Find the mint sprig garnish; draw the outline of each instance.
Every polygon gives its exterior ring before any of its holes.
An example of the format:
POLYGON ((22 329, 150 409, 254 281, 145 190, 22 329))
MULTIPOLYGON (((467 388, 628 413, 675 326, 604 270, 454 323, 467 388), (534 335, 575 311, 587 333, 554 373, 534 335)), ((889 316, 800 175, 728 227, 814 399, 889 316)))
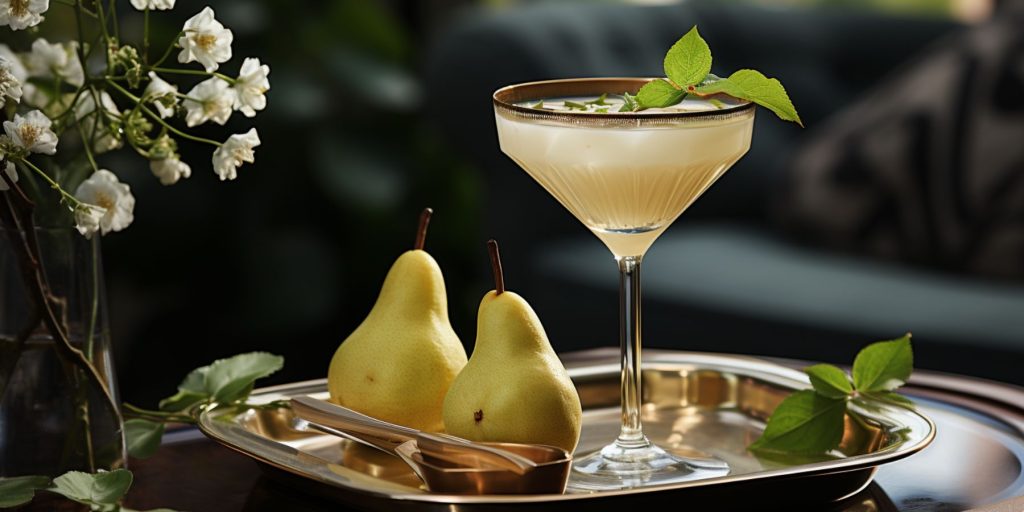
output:
POLYGON ((894 392, 908 380, 914 367, 909 333, 898 339, 873 343, 860 351, 854 361, 852 378, 841 369, 829 364, 817 364, 804 369, 810 379, 812 389, 796 391, 781 402, 772 413, 760 438, 747 447, 755 453, 809 455, 824 454, 838 447, 842 439, 845 427, 844 416, 859 414, 848 406, 854 404, 876 409, 878 402, 913 409, 913 401, 894 392))
POLYGON ((724 94, 753 102, 767 108, 784 120, 791 121, 803 126, 796 109, 782 85, 777 79, 769 78, 757 71, 746 69, 740 70, 725 78, 720 78, 710 74, 712 59, 710 48, 694 26, 668 50, 663 63, 666 78, 653 80, 642 87, 636 95, 637 105, 631 105, 628 99, 620 111, 635 111, 647 108, 661 108, 678 104, 689 94, 703 97, 718 94, 724 94))

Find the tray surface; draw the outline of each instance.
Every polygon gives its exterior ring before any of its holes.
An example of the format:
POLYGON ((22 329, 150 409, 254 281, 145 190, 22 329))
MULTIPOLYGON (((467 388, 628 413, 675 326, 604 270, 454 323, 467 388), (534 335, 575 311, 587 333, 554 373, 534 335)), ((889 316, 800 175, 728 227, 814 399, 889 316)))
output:
MULTIPOLYGON (((602 498, 632 500, 646 494, 684 493, 693 498, 721 499, 720 493, 766 487, 782 492, 793 482, 816 480, 814 500, 838 500, 859 491, 869 484, 877 466, 909 456, 929 445, 935 434, 934 424, 920 413, 880 404, 877 409, 857 411, 870 420, 868 426, 847 418, 844 441, 836 452, 817 460, 762 460, 744 449, 764 428, 763 420, 790 391, 808 386, 804 373, 761 360, 735 356, 679 352, 659 352, 644 358, 644 431, 658 444, 680 453, 708 453, 729 462, 732 471, 725 477, 661 486, 582 494, 515 496, 474 496, 433 494, 424 490, 414 475, 400 460, 334 437, 297 428, 298 423, 287 409, 207 412, 200 419, 200 428, 210 437, 273 468, 319 483, 321 490, 334 489, 343 500, 357 500, 366 508, 383 508, 385 503, 400 500, 406 504, 438 505, 446 503, 476 505, 574 501, 575 506, 592 506, 602 498)), ((619 367, 614 364, 584 362, 567 368, 579 391, 584 410, 584 426, 577 454, 599 449, 618 433, 619 367)), ((251 401, 258 403, 307 394, 326 398, 324 379, 269 388, 254 394, 251 401)))

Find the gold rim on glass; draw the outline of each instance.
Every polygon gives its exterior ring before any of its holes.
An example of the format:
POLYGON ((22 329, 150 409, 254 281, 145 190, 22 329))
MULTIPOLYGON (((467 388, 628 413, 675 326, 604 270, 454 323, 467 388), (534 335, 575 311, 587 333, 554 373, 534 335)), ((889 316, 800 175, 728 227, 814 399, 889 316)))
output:
POLYGON ((704 111, 634 112, 623 113, 617 112, 602 113, 594 112, 545 110, 526 107, 520 104, 552 98, 599 96, 605 94, 637 93, 641 87, 655 78, 618 77, 614 78, 584 78, 537 81, 516 84, 500 88, 493 93, 492 100, 496 111, 506 116, 523 119, 545 120, 571 124, 580 124, 604 126, 628 126, 668 124, 677 124, 684 121, 714 121, 753 114, 755 103, 722 95, 713 95, 709 98, 726 98, 740 103, 719 109, 704 111))

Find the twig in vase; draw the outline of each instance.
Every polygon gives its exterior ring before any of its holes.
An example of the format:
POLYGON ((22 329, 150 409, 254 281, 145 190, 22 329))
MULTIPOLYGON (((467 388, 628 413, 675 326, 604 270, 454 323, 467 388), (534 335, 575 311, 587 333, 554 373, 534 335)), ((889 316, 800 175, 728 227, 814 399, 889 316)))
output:
MULTIPOLYGON (((100 390, 104 398, 104 404, 117 424, 122 424, 122 416, 105 381, 83 352, 73 346, 64 327, 65 323, 64 315, 56 311, 63 302, 52 294, 47 283, 41 264, 40 252, 33 219, 34 204, 24 193, 19 186, 4 173, 0 173, 0 178, 8 187, 8 193, 1 194, 0 220, 9 229, 12 248, 18 257, 21 274, 35 309, 41 313, 42 320, 53 337, 58 354, 61 358, 82 370, 88 381, 100 390)), ((0 166, 6 166, 6 159, 0 159, 0 166)), ((90 465, 94 463, 91 452, 88 457, 90 465)), ((82 420, 88 425, 88 414, 82 420)))

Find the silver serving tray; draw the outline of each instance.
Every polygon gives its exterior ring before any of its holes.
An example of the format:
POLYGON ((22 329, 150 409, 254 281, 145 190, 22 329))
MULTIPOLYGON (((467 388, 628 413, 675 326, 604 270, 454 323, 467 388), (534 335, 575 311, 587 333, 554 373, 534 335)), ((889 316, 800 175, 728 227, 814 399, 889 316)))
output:
MULTIPOLYGON (((713 504, 719 506, 756 495, 768 500, 777 497, 792 505, 795 499, 815 503, 834 501, 853 495, 869 484, 878 466, 898 460, 924 449, 934 439, 935 425, 926 417, 911 410, 880 404, 870 409, 856 409, 868 423, 846 418, 843 442, 829 457, 780 460, 759 459, 744 448, 763 432, 765 418, 790 391, 810 387, 804 373, 755 358, 716 354, 662 351, 645 353, 643 373, 644 424, 647 435, 660 445, 681 453, 693 452, 713 455, 728 462, 732 471, 727 476, 683 483, 594 493, 531 495, 446 495, 427 492, 401 460, 320 432, 302 429, 288 409, 213 410, 200 415, 199 428, 209 437, 264 464, 268 473, 312 492, 367 510, 442 510, 507 509, 544 504, 553 509, 603 509, 643 506, 678 498, 689 506, 713 504)), ((615 437, 620 422, 618 359, 603 357, 567 363, 567 368, 579 392, 584 411, 582 436, 576 453, 595 451, 615 437)), ((249 401, 260 404, 304 394, 327 398, 325 379, 256 390, 249 401)))

